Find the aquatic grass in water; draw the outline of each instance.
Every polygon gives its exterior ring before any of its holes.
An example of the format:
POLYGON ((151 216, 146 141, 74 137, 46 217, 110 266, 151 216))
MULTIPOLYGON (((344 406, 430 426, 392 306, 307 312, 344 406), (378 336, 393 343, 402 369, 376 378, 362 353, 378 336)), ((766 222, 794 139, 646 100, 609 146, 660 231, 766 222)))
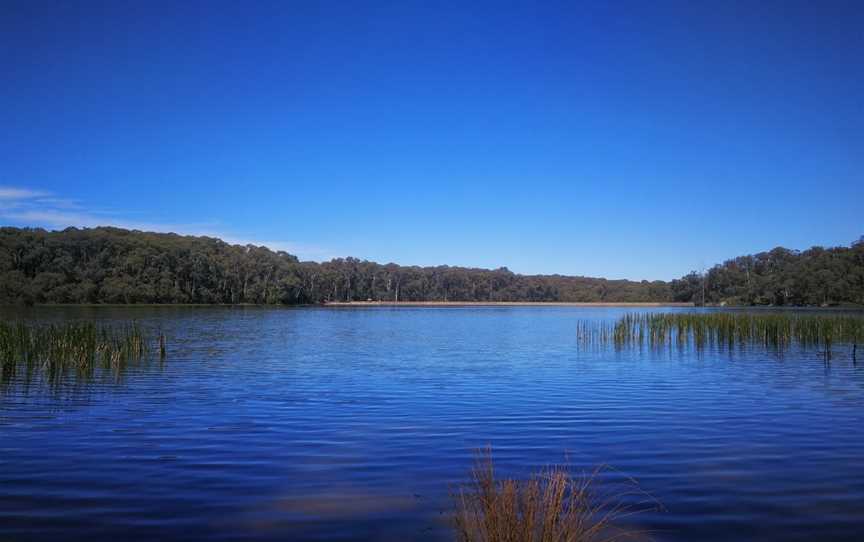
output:
POLYGON ((623 315, 616 323, 592 322, 578 322, 577 327, 577 336, 581 346, 613 345, 618 348, 646 346, 687 348, 691 345, 698 349, 708 347, 731 348, 737 345, 758 345, 783 350, 794 345, 807 349, 824 351, 829 355, 833 345, 848 345, 854 358, 857 352, 857 345, 864 342, 864 316, 854 315, 810 315, 771 313, 763 314, 739 312, 718 312, 714 313, 635 313, 623 315))
POLYGON ((628 516, 661 508, 659 504, 638 487, 632 480, 615 491, 604 490, 598 479, 603 470, 599 469, 588 475, 574 476, 565 467, 550 467, 524 480, 496 478, 490 450, 479 456, 470 481, 453 494, 454 508, 453 524, 458 542, 610 542, 614 540, 638 540, 644 533, 624 528, 619 522, 628 516))
MULTIPOLYGON (((92 377, 96 372, 111 373, 119 377, 128 364, 137 362, 148 353, 148 339, 139 326, 133 323, 123 326, 103 326, 90 322, 55 325, 30 324, 22 322, 10 323, 0 322, 0 380, 7 384, 17 375, 21 375, 28 381, 37 375, 42 375, 52 384, 60 381, 65 375, 72 374, 83 378, 92 377)), ((165 358, 164 337, 160 334, 159 347, 160 357, 165 358)))

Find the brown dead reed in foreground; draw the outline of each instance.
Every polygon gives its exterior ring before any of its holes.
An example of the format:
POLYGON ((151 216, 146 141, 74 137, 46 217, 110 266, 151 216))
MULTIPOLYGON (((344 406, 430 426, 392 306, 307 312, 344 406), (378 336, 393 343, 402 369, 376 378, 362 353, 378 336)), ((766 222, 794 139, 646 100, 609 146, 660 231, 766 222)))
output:
POLYGON ((489 449, 479 455, 470 482, 453 493, 455 509, 454 522, 458 542, 602 542, 647 540, 646 533, 624 528, 616 523, 631 515, 660 508, 657 501, 652 499, 631 480, 617 488, 601 490, 598 477, 606 468, 596 469, 589 474, 574 476, 565 467, 549 467, 525 480, 497 479, 489 449))

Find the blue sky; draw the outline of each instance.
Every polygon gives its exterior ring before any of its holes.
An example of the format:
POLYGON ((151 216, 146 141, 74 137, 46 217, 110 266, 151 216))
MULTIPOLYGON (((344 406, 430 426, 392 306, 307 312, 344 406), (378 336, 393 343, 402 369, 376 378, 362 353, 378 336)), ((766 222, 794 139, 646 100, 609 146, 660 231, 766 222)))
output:
POLYGON ((103 225, 219 236, 235 242, 264 244, 316 260, 349 255, 384 262, 504 267, 523 273, 554 273, 639 279, 669 279, 733 256, 772 248, 848 244, 864 232, 864 2, 432 2, 4 2, 0 11, 0 224, 51 227, 103 225))

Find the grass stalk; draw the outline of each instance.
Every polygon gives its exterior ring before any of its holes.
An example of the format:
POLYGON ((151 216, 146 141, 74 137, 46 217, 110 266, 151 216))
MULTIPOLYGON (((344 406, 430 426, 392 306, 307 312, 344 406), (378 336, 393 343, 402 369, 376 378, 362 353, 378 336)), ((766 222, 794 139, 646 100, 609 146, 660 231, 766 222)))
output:
POLYGON ((613 345, 619 348, 638 346, 648 346, 656 348, 667 346, 681 349, 691 346, 701 350, 707 347, 732 348, 737 345, 744 346, 760 345, 783 351, 794 345, 807 349, 821 351, 829 358, 833 347, 843 344, 849 346, 854 357, 857 352, 857 344, 864 341, 864 317, 857 315, 811 315, 773 313, 718 312, 712 313, 627 313, 614 323, 591 321, 578 322, 576 328, 579 345, 613 345))
MULTIPOLYGON (((70 373, 80 377, 90 377, 97 371, 111 372, 119 376, 128 364, 139 361, 148 351, 148 339, 140 327, 134 323, 118 326, 106 326, 88 322, 74 322, 62 324, 33 324, 22 322, 0 322, 0 381, 9 382, 19 373, 28 378, 41 373, 51 383, 57 382, 70 373)), ((164 336, 160 342, 160 351, 164 357, 164 336)))
POLYGON ((620 523, 630 515, 658 509, 659 505, 631 480, 619 490, 604 491, 598 479, 605 470, 601 468, 585 475, 575 476, 565 467, 549 467, 524 480, 497 478, 490 450, 479 454, 469 482, 453 493, 454 510, 453 521, 456 537, 459 542, 610 542, 622 540, 644 540, 646 533, 627 528, 620 523))

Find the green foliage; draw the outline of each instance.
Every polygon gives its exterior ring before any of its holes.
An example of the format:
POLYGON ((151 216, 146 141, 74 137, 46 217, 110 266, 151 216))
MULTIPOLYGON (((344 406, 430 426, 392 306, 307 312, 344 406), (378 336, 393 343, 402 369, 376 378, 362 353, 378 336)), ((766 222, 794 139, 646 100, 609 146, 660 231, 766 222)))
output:
POLYGON ((0 303, 198 303, 311 304, 334 301, 488 301, 654 302, 669 300, 670 294, 667 283, 558 276, 528 276, 515 274, 504 268, 493 270, 453 267, 410 267, 362 261, 354 258, 336 259, 325 263, 299 262, 295 256, 261 247, 230 245, 217 239, 131 231, 114 228, 75 229, 53 232, 36 229, 0 228, 0 303))
POLYGON ((693 346, 699 349, 707 347, 728 348, 757 345, 782 350, 794 345, 805 349, 828 350, 835 344, 855 345, 864 343, 864 316, 844 314, 805 314, 725 312, 707 313, 636 313, 623 315, 616 323, 589 321, 577 323, 576 330, 581 345, 605 345, 612 344, 618 347, 675 347, 681 349, 693 346))
POLYGON ((704 290, 704 300, 706 304, 800 306, 804 305, 821 306, 844 304, 864 305, 864 243, 860 240, 849 247, 822 248, 817 246, 802 252, 779 248, 767 252, 735 258, 713 267, 703 277, 694 272, 671 282, 670 287, 674 301, 691 301, 701 305, 704 290))
MULTIPOLYGON (((122 326, 102 326, 91 322, 79 323, 72 322, 61 325, 38 325, 21 322, 13 323, 0 322, 0 384, 9 383, 18 373, 23 373, 27 381, 36 375, 43 375, 49 383, 57 383, 70 372, 78 377, 91 377, 96 370, 119 375, 129 362, 138 362, 148 350, 148 340, 140 328, 133 324, 122 326)), ((164 337, 160 336, 160 355, 164 358, 164 337)))
POLYGON ((53 232, 37 229, 0 228, 0 303, 95 303, 312 304, 335 301, 458 301, 659 302, 674 301, 744 305, 815 305, 845 303, 864 304, 864 242, 830 249, 815 247, 801 253, 780 248, 753 256, 743 256, 714 267, 704 277, 695 272, 669 283, 552 275, 520 275, 503 268, 493 270, 444 266, 430 267, 403 266, 342 258, 323 263, 301 262, 294 256, 262 247, 231 245, 213 238, 139 232, 113 228, 75 229, 53 232))

